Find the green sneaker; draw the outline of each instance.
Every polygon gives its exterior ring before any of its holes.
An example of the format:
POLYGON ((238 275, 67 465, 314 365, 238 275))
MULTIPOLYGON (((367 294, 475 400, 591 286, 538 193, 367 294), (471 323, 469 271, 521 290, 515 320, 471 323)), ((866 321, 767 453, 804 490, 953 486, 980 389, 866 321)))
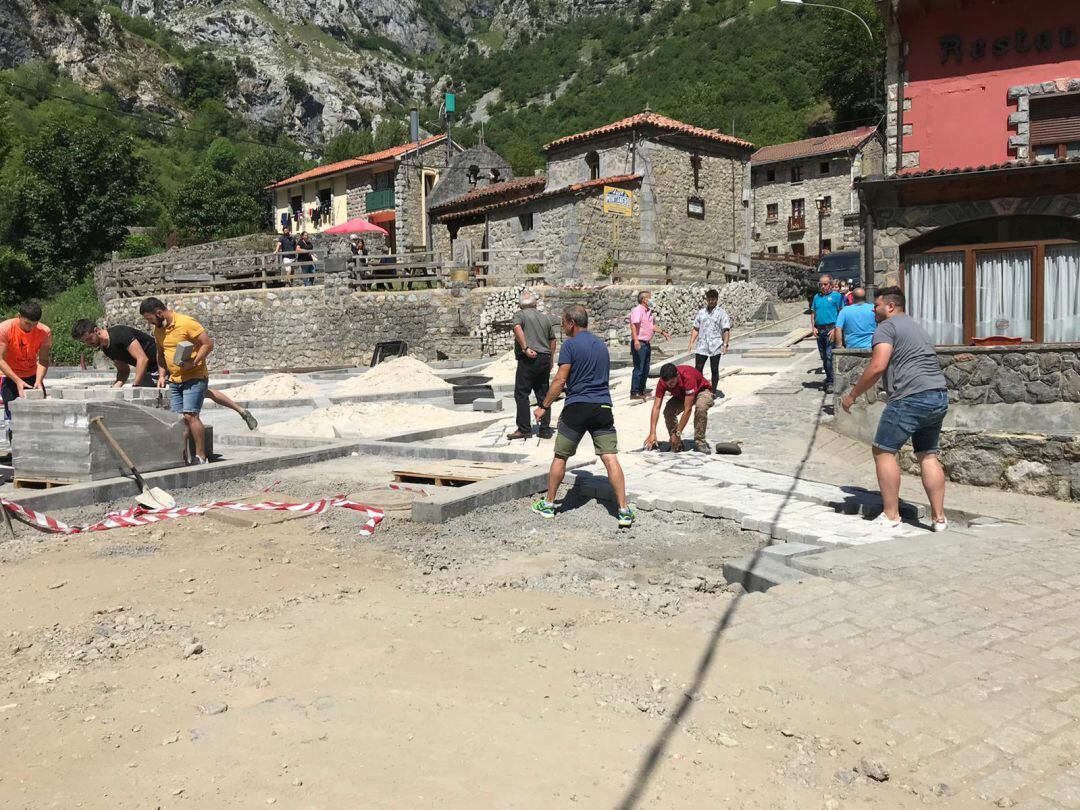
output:
POLYGON ((630 528, 636 518, 636 514, 632 508, 629 507, 619 510, 617 518, 619 528, 630 528))
POLYGON ((257 429, 258 425, 258 421, 248 410, 244 410, 240 415, 249 429, 253 431, 257 429))
POLYGON ((555 504, 547 501, 543 497, 533 503, 531 507, 533 512, 546 519, 551 519, 555 517, 555 504))

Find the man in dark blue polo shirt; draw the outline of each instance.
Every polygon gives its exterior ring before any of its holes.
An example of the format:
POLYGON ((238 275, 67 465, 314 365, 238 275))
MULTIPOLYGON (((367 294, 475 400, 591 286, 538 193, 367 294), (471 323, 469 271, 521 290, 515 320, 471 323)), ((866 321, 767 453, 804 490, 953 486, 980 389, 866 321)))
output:
POLYGON ((826 274, 819 278, 819 291, 814 297, 811 303, 811 326, 816 339, 825 377, 825 392, 831 394, 833 390, 833 377, 832 356, 833 350, 832 333, 843 304, 843 298, 840 293, 832 290, 832 278, 826 274))
POLYGON ((551 405, 565 388, 566 397, 558 424, 554 456, 549 472, 547 494, 531 506, 534 512, 544 518, 553 518, 555 514, 555 497, 565 474, 567 460, 574 455, 585 433, 590 433, 596 454, 604 465, 618 505, 617 521, 620 528, 630 528, 636 515, 627 502, 624 474, 618 459, 618 442, 613 418, 609 379, 610 359, 606 344, 588 330, 588 312, 582 305, 570 305, 563 313, 562 328, 566 337, 558 357, 558 372, 534 415, 539 423, 546 417, 551 405))

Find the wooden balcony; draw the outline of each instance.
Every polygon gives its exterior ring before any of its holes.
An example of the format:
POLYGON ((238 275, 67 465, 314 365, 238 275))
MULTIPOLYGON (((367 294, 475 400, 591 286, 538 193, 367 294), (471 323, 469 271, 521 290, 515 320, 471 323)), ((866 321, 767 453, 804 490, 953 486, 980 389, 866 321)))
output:
POLYGON ((788 232, 805 231, 805 216, 792 216, 788 218, 788 232))

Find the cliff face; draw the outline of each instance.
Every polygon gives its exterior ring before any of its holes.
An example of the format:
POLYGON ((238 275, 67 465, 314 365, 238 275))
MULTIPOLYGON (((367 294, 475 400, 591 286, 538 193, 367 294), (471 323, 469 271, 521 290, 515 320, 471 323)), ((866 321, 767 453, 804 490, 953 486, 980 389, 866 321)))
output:
MULTIPOLYGON (((283 130, 306 145, 319 146, 344 129, 369 126, 389 107, 436 96, 443 83, 426 67, 464 48, 478 27, 499 32, 500 47, 512 48, 524 34, 533 35, 579 14, 619 13, 631 0, 212 0, 121 0, 117 4, 124 14, 171 33, 184 48, 202 47, 238 67, 236 85, 225 98, 228 107, 254 123, 283 130)), ((181 116, 189 112, 181 97, 179 69, 167 50, 109 13, 103 0, 57 6, 54 0, 8 0, 0 5, 0 68, 46 59, 92 91, 108 87, 133 108, 181 116)))

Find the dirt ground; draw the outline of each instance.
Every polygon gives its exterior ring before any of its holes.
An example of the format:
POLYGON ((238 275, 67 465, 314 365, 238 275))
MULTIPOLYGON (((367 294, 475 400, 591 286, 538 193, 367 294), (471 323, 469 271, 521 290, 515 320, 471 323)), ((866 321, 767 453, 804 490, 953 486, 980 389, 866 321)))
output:
MULTIPOLYGON (((857 775, 842 786, 835 776, 888 743, 869 737, 838 695, 808 672, 792 671, 780 650, 770 659, 714 644, 714 630, 749 597, 722 583, 722 560, 753 552, 760 538, 695 515, 643 513, 632 531, 618 532, 606 505, 572 499, 554 522, 535 518, 524 501, 480 510, 444 526, 426 526, 390 516, 372 540, 357 539, 358 517, 345 511, 247 529, 204 517, 65 540, 20 529, 18 541, 0 540, 0 748, 0 806, 7 808, 287 807, 306 808, 515 807, 906 807, 923 803, 897 776, 883 785, 857 775)), ((183 492, 184 502, 269 488, 302 497, 358 488, 384 476, 389 460, 348 459, 232 483, 229 490, 183 492)), ((60 517, 87 520, 101 513, 87 508, 60 517)))

